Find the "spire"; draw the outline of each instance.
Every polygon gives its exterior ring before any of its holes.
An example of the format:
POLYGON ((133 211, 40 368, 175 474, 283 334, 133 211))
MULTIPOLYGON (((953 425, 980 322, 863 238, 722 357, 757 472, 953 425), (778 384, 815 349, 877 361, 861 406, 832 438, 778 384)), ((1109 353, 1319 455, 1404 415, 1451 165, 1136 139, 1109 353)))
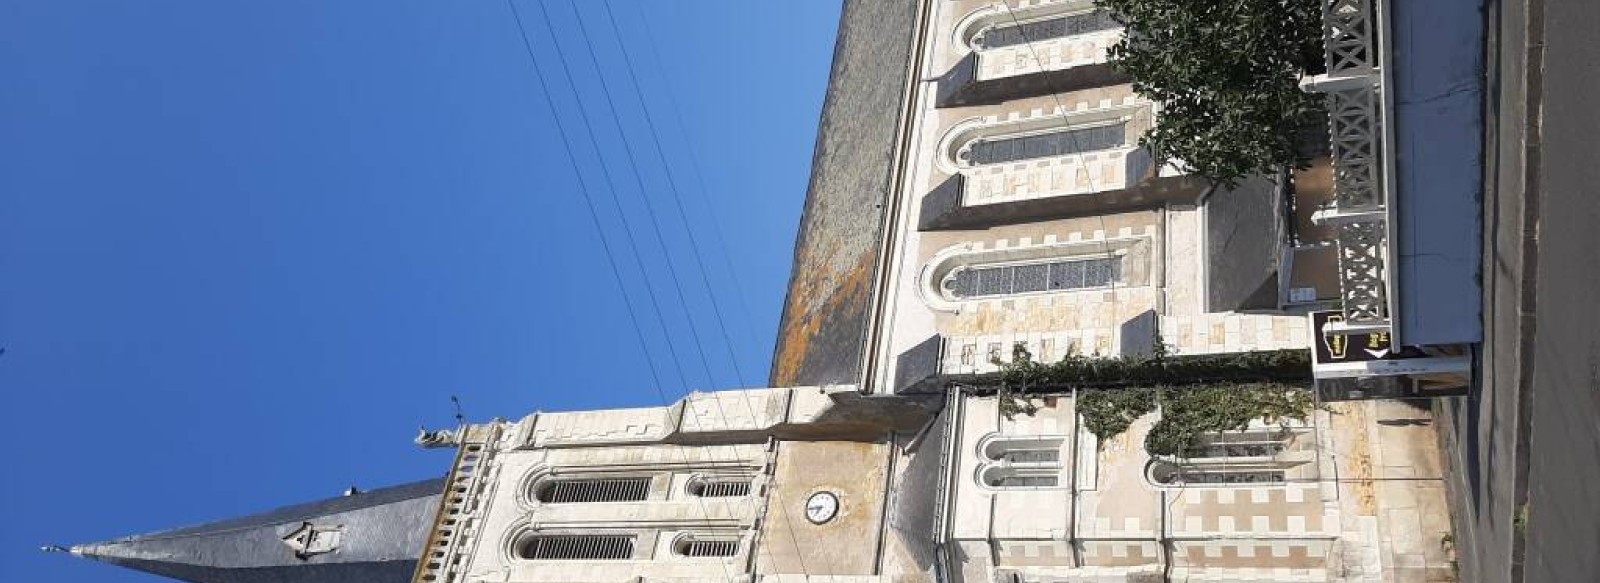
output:
MULTIPOLYGON (((409 583, 443 492, 443 481, 438 479, 364 492, 352 491, 335 498, 197 526, 70 547, 65 550, 75 555, 192 583, 409 583)), ((61 547, 45 547, 53 552, 61 547)))

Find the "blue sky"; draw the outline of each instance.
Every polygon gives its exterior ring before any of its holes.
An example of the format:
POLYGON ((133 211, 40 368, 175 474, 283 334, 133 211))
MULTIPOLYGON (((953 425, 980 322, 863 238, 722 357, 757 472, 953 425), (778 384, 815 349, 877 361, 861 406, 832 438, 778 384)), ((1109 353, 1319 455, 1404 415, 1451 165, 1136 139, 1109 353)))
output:
MULTIPOLYGON (((138 582, 156 579, 36 551, 39 544, 84 542, 194 523, 442 473, 449 454, 416 450, 408 442, 419 424, 449 425, 451 394, 461 395, 469 418, 519 417, 532 411, 660 404, 660 397, 510 13, 500 0, 281 0, 248 2, 204 0, 4 0, 0 2, 0 348, 0 393, 10 455, 0 489, 0 581, 138 582)), ((639 271, 587 136, 574 133, 576 152, 669 397, 684 389, 764 385, 805 188, 839 10, 838 0, 794 2, 611 0, 688 220, 681 221, 601 3, 579 0, 579 12, 620 112, 614 124, 568 1, 545 0, 575 83, 558 75, 555 47, 535 0, 518 3, 569 131, 581 132, 574 85, 592 122, 646 269, 639 271), (649 206, 629 170, 618 124, 636 155, 649 206), (701 247, 713 304, 687 234, 701 247), (659 324, 645 282, 653 286, 665 325, 659 324)))

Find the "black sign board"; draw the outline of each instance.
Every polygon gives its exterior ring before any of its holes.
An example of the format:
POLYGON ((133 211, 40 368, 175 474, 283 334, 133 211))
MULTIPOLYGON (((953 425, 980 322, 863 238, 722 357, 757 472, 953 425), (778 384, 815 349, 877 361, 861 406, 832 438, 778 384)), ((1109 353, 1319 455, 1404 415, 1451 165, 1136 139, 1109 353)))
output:
POLYGON ((1392 336, 1385 332, 1357 333, 1329 335, 1325 334, 1325 328, 1328 324, 1343 321, 1343 315, 1335 311, 1324 311, 1311 314, 1313 325, 1315 360, 1319 364, 1362 362, 1381 360, 1394 360, 1410 358, 1423 358, 1429 356, 1415 347, 1395 347, 1392 342, 1392 336))
POLYGON ((1339 311, 1312 312, 1314 361, 1313 369, 1318 396, 1323 401, 1342 401, 1372 399, 1432 398, 1465 395, 1467 391, 1471 357, 1464 354, 1453 356, 1433 356, 1415 347, 1393 345, 1392 335, 1386 332, 1365 332, 1328 335, 1326 331, 1327 325, 1344 320, 1339 311))

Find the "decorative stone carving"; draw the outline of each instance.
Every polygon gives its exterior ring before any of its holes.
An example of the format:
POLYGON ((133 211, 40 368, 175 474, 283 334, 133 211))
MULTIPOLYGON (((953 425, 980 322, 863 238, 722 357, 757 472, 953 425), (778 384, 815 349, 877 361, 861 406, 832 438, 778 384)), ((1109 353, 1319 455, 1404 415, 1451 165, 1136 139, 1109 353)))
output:
POLYGON ((427 449, 454 447, 460 444, 460 440, 457 431, 453 430, 447 430, 429 431, 424 428, 420 428, 418 436, 413 440, 417 445, 427 449))
POLYGON ((315 555, 336 551, 342 538, 342 526, 315 525, 309 522, 304 522, 295 530, 289 533, 282 538, 283 543, 290 548, 297 559, 306 560, 315 555))

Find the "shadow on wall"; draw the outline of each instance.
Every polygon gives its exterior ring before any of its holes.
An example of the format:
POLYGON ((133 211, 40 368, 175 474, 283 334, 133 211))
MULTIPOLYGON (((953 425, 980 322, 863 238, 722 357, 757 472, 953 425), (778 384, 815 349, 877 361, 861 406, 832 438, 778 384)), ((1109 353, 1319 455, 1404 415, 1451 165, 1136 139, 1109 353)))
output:
POLYGON ((1148 310, 1124 322, 1120 326, 1119 355, 1124 356, 1147 356, 1152 353, 1158 338, 1157 324, 1158 320, 1156 312, 1152 310, 1148 310))

